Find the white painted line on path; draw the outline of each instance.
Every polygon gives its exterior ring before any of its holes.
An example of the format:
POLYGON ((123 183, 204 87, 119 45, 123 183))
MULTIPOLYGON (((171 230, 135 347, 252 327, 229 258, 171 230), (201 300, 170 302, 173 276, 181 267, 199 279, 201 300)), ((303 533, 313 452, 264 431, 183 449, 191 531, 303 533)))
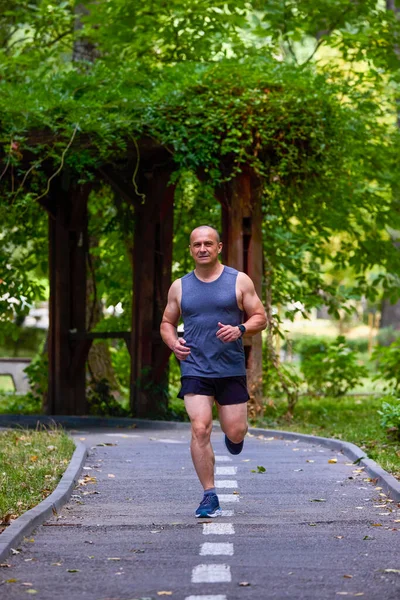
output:
POLYGON ((233 459, 227 456, 216 455, 215 458, 216 461, 221 462, 231 462, 232 460, 233 459))
POLYGON ((234 514, 234 510, 222 510, 222 512, 221 516, 224 517, 232 517, 234 514))
POLYGON ((216 475, 236 475, 237 471, 237 467, 235 466, 217 466, 216 469, 216 475))
POLYGON ((153 440, 155 441, 163 443, 178 444, 186 444, 187 442, 173 439, 163 438, 153 440))
POLYGON ((193 568, 192 573, 192 583, 208 583, 227 582, 231 582, 231 574, 229 565, 221 564, 201 564, 193 568))
POLYGON ((200 555, 202 556, 211 555, 215 556, 219 555, 223 555, 232 556, 234 553, 234 547, 232 543, 203 543, 200 548, 200 555))
POLYGON ((235 533, 233 525, 230 523, 203 523, 203 535, 232 535, 235 533))
POLYGON ((224 595, 193 595, 186 597, 185 600, 227 600, 227 597, 224 595))
POLYGON ((137 438, 141 436, 138 434, 120 434, 122 433, 111 434, 107 433, 106 436, 111 437, 129 438, 133 438, 133 437, 137 438))
POLYGON ((236 480, 219 480, 215 481, 215 487, 218 488, 237 488, 238 486, 238 484, 236 480))
POLYGON ((239 495, 231 494, 218 494, 218 498, 220 502, 226 502, 228 503, 239 502, 239 495))

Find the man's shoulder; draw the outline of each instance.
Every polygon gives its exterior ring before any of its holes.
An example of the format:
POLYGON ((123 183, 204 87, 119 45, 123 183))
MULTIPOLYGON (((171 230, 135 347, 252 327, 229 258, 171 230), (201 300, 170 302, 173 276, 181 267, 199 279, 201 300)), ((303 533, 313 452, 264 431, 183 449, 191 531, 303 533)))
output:
POLYGON ((224 274, 231 275, 237 277, 240 272, 236 269, 235 268, 224 265, 224 274))
POLYGON ((189 279, 194 277, 194 272, 192 269, 192 271, 181 277, 180 279, 176 280, 177 281, 181 281, 189 279))

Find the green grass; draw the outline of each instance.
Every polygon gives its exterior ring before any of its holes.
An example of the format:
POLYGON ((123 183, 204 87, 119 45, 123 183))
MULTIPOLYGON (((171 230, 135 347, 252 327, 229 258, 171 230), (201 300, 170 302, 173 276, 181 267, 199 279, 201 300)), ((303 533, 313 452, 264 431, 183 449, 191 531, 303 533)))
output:
POLYGON ((274 407, 265 406, 264 418, 253 421, 253 425, 273 429, 278 429, 335 438, 354 443, 363 449, 366 455, 375 461, 400 480, 400 439, 388 435, 380 424, 380 416, 376 412, 381 408, 382 400, 372 396, 368 397, 356 397, 330 398, 318 398, 302 397, 296 406, 293 419, 289 422, 284 416, 288 405, 283 401, 276 401, 274 407))
POLYGON ((27 510, 36 505, 45 498, 54 490, 68 465, 75 448, 74 444, 64 431, 55 429, 32 431, 20 429, 0 432, 0 533, 5 524, 11 521, 27 510))

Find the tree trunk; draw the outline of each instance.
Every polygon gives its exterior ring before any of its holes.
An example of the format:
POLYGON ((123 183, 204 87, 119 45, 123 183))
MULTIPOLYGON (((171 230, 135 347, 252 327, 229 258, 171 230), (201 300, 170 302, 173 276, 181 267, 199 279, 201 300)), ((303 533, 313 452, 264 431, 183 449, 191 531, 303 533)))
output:
MULTIPOLYGON (((90 378, 89 387, 93 389, 102 381, 108 382, 110 389, 114 391, 118 390, 118 385, 112 364, 110 351, 107 342, 104 341, 92 343, 88 357, 88 367, 90 378)), ((86 286, 87 302, 86 325, 88 331, 92 330, 95 326, 102 318, 102 306, 101 299, 97 298, 95 278, 95 268, 92 257, 88 256, 87 288, 86 286)), ((93 235, 89 239, 89 250, 98 246, 99 242, 93 235)))

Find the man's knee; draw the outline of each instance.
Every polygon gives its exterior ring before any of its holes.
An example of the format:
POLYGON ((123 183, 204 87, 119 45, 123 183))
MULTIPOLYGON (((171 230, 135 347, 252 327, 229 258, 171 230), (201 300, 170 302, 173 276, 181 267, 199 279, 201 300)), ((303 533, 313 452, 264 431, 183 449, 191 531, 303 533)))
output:
POLYGON ((192 436, 197 442, 202 443, 207 443, 210 439, 212 428, 212 423, 205 423, 201 421, 195 420, 191 422, 192 428, 192 436))
POLYGON ((242 441, 246 435, 248 430, 247 424, 230 424, 230 427, 225 427, 224 432, 230 440, 234 443, 238 443, 242 441))

